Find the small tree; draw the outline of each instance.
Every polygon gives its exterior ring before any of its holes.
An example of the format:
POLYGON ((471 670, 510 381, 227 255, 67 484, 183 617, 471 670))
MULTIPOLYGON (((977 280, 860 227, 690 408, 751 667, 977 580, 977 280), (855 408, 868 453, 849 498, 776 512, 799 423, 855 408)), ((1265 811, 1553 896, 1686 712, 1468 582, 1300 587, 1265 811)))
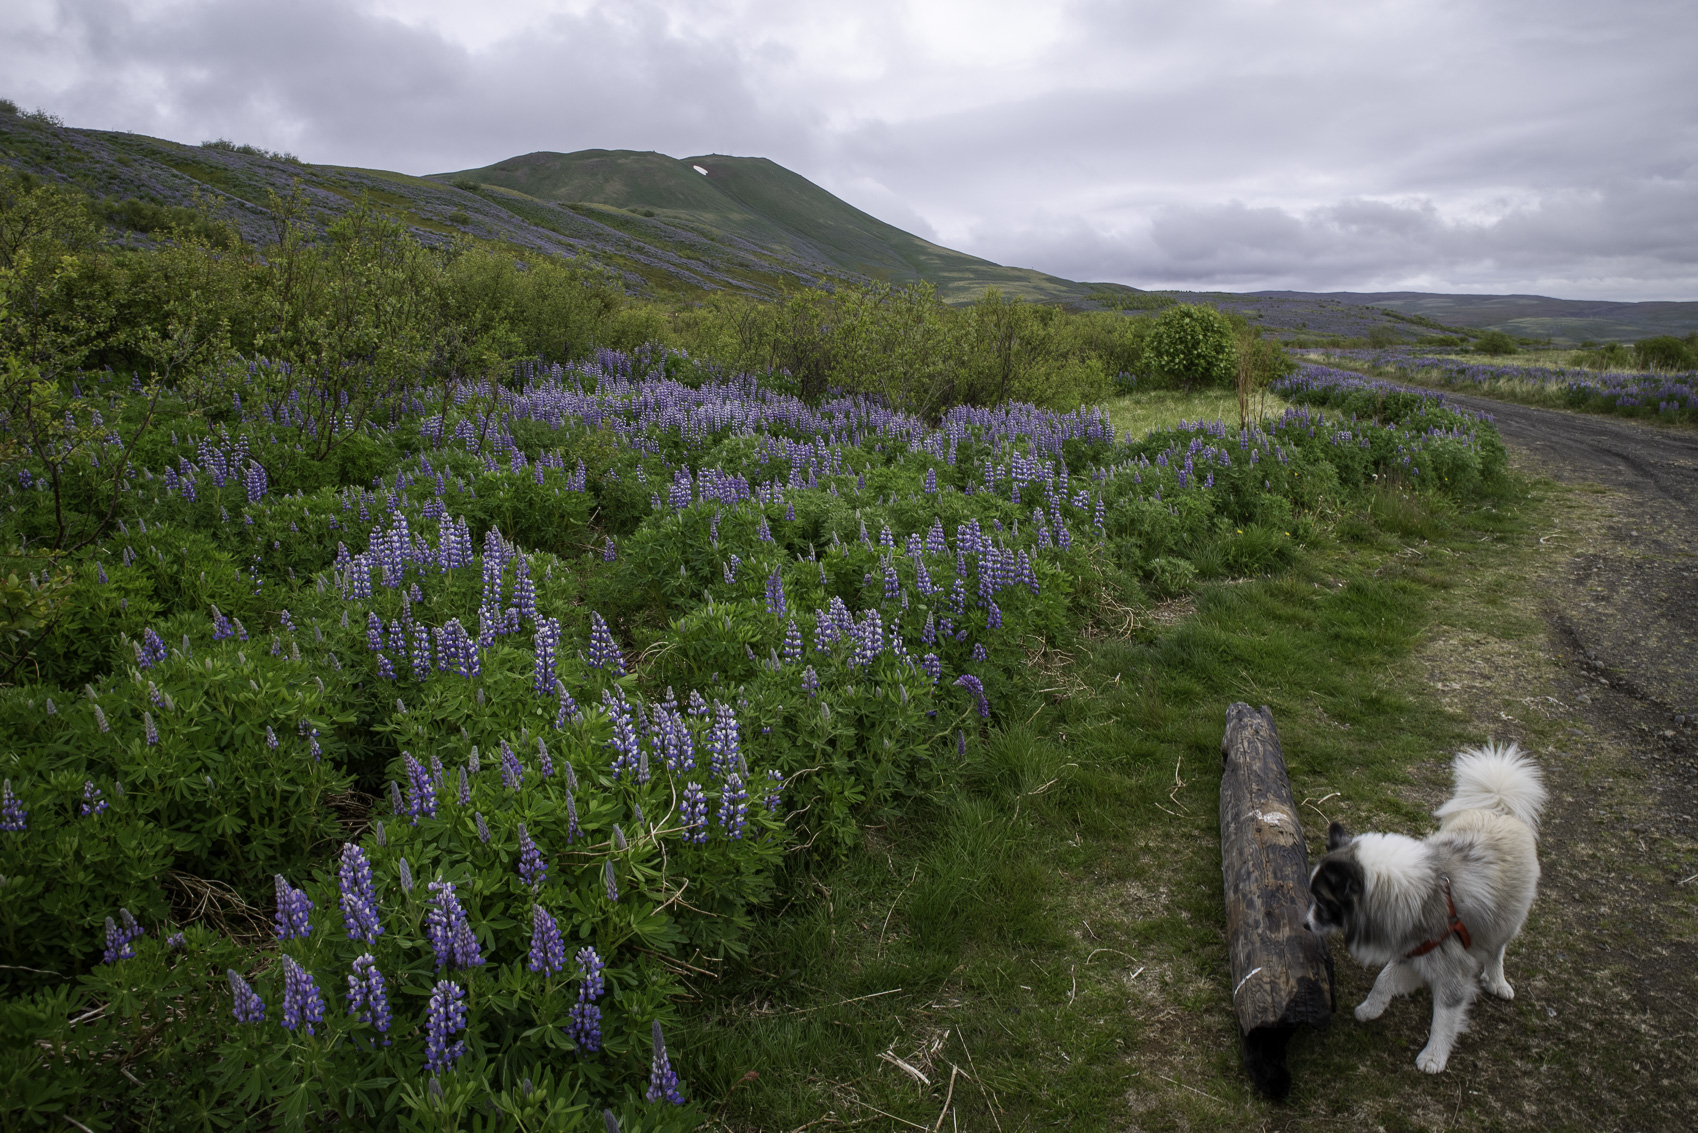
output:
POLYGON ((1482 332, 1476 340, 1473 348, 1476 353, 1498 356, 1511 355, 1518 352, 1518 346, 1515 339, 1507 333, 1501 330, 1492 329, 1482 332))
POLYGON ((1264 414, 1266 390, 1273 381, 1295 370, 1297 364, 1277 342, 1264 339, 1259 328, 1243 325, 1238 331, 1235 366, 1241 428, 1245 428, 1252 419, 1260 419, 1264 414))
POLYGON ((1235 335, 1229 320, 1213 307, 1186 304, 1168 308, 1157 319, 1150 335, 1146 355, 1147 362, 1161 374, 1188 389, 1203 386, 1232 387, 1237 376, 1235 335))

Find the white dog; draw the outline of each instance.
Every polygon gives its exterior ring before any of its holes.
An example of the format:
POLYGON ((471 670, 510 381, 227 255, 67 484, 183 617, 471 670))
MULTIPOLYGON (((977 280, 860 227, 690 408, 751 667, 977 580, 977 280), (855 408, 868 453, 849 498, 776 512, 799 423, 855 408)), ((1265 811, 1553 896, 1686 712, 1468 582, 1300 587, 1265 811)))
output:
POLYGON ((1311 904, 1305 925, 1312 931, 1343 934, 1350 954, 1365 965, 1385 964, 1367 998, 1354 1011, 1359 1022, 1378 1018, 1392 999, 1426 984, 1433 992, 1433 1017, 1428 1042, 1415 1061, 1421 1071, 1442 1073, 1458 1036, 1466 1029, 1468 1010, 1480 986, 1507 1000, 1515 994, 1503 974, 1504 949, 1522 928, 1536 892, 1539 875, 1535 830, 1547 796, 1539 769, 1513 745, 1488 744, 1456 756, 1454 796, 1434 813, 1442 820, 1439 830, 1422 841, 1396 834, 1369 833, 1353 837, 1336 821, 1329 829, 1327 850, 1310 877, 1311 904))

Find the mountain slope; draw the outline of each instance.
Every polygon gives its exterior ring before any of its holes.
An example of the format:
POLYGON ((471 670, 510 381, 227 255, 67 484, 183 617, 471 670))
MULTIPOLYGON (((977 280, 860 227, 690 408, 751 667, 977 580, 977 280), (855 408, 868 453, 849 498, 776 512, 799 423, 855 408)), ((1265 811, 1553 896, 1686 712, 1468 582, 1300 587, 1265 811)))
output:
POLYGON ((476 183, 500 187, 559 204, 596 204, 646 214, 651 209, 656 219, 708 233, 735 236, 755 245, 850 274, 896 283, 929 280, 948 301, 971 300, 991 286, 1032 298, 1071 299, 1084 297, 1089 287, 1031 270, 1005 267, 933 244, 867 214, 771 160, 713 154, 677 159, 656 153, 618 150, 588 150, 571 153, 536 152, 477 169, 433 175, 448 184, 476 183))

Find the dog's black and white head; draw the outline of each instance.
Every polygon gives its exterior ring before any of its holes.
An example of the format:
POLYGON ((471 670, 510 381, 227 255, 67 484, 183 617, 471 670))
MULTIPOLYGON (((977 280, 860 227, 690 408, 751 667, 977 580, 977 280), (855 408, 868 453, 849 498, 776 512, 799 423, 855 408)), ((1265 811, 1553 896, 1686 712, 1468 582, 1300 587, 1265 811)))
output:
POLYGON ((1312 872, 1309 886, 1311 899, 1304 926, 1311 931, 1324 934, 1346 933, 1357 920, 1365 889, 1365 873, 1354 852, 1354 840, 1342 824, 1334 822, 1329 825, 1327 850, 1312 872))

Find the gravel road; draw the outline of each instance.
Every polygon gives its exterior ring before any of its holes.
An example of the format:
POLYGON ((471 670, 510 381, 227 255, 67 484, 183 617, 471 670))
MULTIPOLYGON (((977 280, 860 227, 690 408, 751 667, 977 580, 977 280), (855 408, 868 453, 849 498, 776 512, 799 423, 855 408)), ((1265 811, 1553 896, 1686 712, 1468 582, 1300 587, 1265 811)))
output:
MULTIPOLYGON (((1554 626, 1577 652, 1585 670, 1644 702, 1645 707, 1671 725, 1698 717, 1698 433, 1653 426, 1617 418, 1575 414, 1447 393, 1445 400, 1490 414, 1506 443, 1523 454, 1536 468, 1559 482, 1602 489, 1612 518, 1601 538, 1575 539, 1569 593, 1552 596, 1554 626)), ((1571 538, 1560 530, 1544 537, 1552 542, 1571 538)))

